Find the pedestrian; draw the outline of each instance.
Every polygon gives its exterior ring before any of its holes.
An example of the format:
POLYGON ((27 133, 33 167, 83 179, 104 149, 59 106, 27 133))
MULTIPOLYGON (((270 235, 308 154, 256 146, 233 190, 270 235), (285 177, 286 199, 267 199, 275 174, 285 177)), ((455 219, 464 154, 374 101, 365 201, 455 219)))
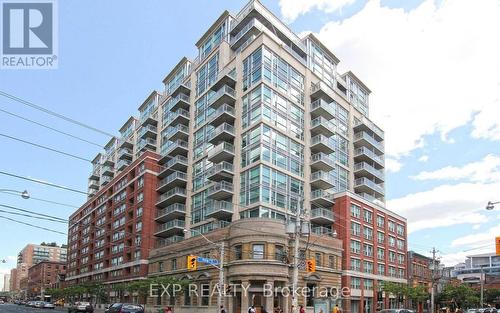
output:
POLYGON ((333 309, 333 313, 341 313, 341 309, 337 306, 339 305, 337 303, 333 309))
POLYGON ((254 305, 251 305, 248 310, 248 313, 256 313, 256 311, 254 305))
POLYGON ((226 313, 226 310, 225 310, 223 305, 221 305, 220 308, 220 313, 226 313))
POLYGON ((305 313, 305 310, 303 306, 304 305, 300 305, 299 313, 305 313))

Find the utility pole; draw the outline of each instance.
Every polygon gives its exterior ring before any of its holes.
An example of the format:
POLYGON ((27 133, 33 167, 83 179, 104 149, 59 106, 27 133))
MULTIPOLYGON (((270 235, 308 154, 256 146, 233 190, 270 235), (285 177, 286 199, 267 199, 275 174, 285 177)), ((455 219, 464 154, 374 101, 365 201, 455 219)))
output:
POLYGON ((298 208, 297 210, 298 214, 296 216, 295 226, 294 253, 294 264, 292 280, 292 301, 293 313, 297 312, 298 300, 296 296, 295 295, 295 291, 297 288, 298 283, 299 265, 299 254, 300 232, 300 213, 298 208))
POLYGON ((224 290, 225 292, 224 283, 224 251, 225 245, 223 241, 220 244, 220 250, 219 271, 219 286, 217 304, 217 311, 215 312, 219 312, 220 309, 222 304, 222 297, 224 290))
POLYGON ((431 252, 433 256, 432 259, 432 264, 431 291, 431 313, 435 313, 435 280, 436 276, 435 272, 436 268, 436 255, 439 251, 435 249, 435 247, 434 246, 431 252))

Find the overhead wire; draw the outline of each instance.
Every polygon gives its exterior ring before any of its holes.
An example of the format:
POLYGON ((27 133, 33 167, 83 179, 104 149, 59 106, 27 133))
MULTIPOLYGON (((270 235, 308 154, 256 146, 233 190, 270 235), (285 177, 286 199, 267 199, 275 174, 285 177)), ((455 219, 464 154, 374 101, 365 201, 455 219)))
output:
POLYGON ((44 230, 51 232, 57 233, 59 234, 66 235, 68 234, 58 231, 54 230, 39 226, 28 223, 14 219, 8 217, 2 216, 0 214, 0 218, 8 220, 21 224, 36 228, 44 230))

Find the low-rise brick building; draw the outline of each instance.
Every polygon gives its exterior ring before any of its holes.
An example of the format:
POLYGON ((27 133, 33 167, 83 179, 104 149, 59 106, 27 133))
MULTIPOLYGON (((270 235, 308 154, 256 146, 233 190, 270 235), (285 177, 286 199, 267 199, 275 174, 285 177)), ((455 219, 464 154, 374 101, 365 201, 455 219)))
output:
POLYGON ((52 287, 58 280, 58 276, 65 273, 66 269, 66 263, 61 262, 49 261, 42 261, 30 267, 28 271, 27 292, 28 298, 36 299, 34 298, 44 299, 44 297, 46 290, 52 287))

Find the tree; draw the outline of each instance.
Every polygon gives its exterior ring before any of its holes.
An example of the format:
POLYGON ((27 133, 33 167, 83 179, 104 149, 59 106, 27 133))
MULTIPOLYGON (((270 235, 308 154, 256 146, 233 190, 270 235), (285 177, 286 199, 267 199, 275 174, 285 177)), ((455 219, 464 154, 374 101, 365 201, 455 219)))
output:
POLYGON ((484 291, 484 302, 490 304, 496 303, 500 302, 500 289, 488 289, 484 291))
POLYGON ((464 308, 469 307, 473 307, 479 305, 480 297, 478 291, 464 284, 454 286, 454 285, 449 284, 444 287, 442 292, 439 296, 439 301, 449 303, 453 307, 464 308))

